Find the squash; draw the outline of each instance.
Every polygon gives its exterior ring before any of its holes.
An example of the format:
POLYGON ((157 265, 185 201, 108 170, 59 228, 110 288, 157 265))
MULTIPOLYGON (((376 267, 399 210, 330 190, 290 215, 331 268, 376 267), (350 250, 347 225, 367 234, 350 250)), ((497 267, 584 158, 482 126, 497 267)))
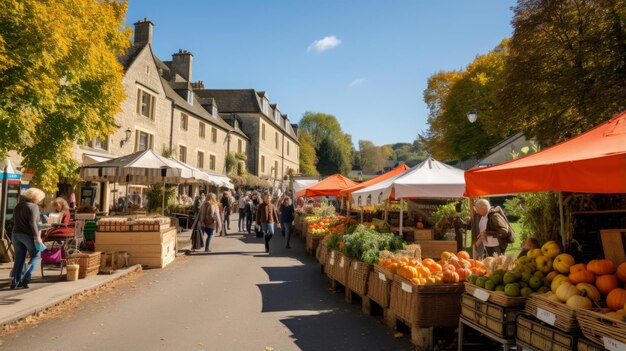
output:
POLYGON ((600 302, 601 297, 600 293, 594 285, 586 283, 578 283, 577 285, 576 283, 576 288, 580 290, 582 296, 585 296, 589 298, 594 302, 597 304, 600 302))
POLYGON ((541 248, 543 255, 547 257, 552 259, 559 255, 561 253, 561 249, 558 243, 554 241, 547 241, 541 248))
POLYGON ((595 276, 592 272, 585 270, 581 270, 583 271, 579 271, 572 273, 570 273, 568 277, 570 281, 574 284, 582 283, 586 283, 593 284, 595 280, 595 276))
POLYGON ((626 282, 626 262, 624 262, 619 265, 617 269, 616 274, 617 279, 621 281, 622 282, 626 282))
POLYGON ((564 282, 557 288, 556 293, 556 295, 561 302, 566 302, 570 297, 581 294, 580 290, 579 290, 572 284, 568 282, 564 282))
POLYGON ((591 309, 593 306, 592 302, 589 298, 578 295, 573 295, 567 299, 566 304, 568 306, 577 309, 591 309))
POLYGON ((449 270, 444 270, 442 279, 444 283, 458 283, 459 281, 459 275, 457 272, 449 270))
POLYGON ((470 258, 469 253, 465 251, 460 251, 457 253, 457 257, 461 259, 469 260, 470 258))
POLYGON ((470 274, 472 274, 472 272, 467 268, 460 268, 462 269, 458 269, 457 272, 459 277, 459 281, 465 281, 470 274))
POLYGON ((586 264, 582 263, 578 263, 580 264, 575 264, 570 267, 570 274, 573 273, 580 271, 586 271, 587 269, 586 264))
POLYGON ((560 275, 559 272, 553 271, 549 273, 546 277, 549 281, 553 281, 554 278, 558 275, 560 275))
POLYGON ((602 276, 596 278, 596 286, 600 292, 604 295, 608 295, 611 291, 619 287, 618 286, 617 280, 614 275, 602 275, 602 276))
POLYGON ((575 264, 575 261, 573 257, 574 256, 564 253, 557 256, 556 256, 553 262, 553 268, 557 271, 561 273, 568 273, 570 269, 571 266, 575 264))
POLYGON ((543 255, 543 253, 541 249, 537 248, 538 249, 533 249, 528 251, 527 256, 533 259, 534 259, 542 255, 543 255))
POLYGON ((547 297, 548 300, 556 302, 561 303, 560 299, 558 298, 556 294, 552 294, 547 297))
POLYGON ((556 292, 558 288, 561 284, 566 282, 569 283, 569 279, 563 275, 560 274, 553 278, 550 288, 552 292, 556 293, 556 292))
POLYGON ((590 261, 587 265, 587 270, 588 270, 597 275, 602 275, 611 274, 615 272, 615 268, 613 262, 610 260, 604 259, 599 260, 594 260, 590 261))
POLYGON ((618 288, 613 290, 608 294, 606 302, 607 302, 607 306, 612 310, 616 311, 622 309, 626 303, 626 290, 624 289, 618 288))

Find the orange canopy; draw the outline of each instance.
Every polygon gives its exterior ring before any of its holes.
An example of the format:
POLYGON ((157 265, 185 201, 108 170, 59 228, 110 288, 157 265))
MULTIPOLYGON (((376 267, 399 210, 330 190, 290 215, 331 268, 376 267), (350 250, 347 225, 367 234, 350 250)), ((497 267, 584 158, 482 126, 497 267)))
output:
POLYGON ((344 197, 348 197, 350 201, 352 192, 356 191, 385 180, 402 173, 409 169, 409 168, 405 163, 389 171, 378 176, 363 182, 359 183, 354 186, 344 189, 340 191, 340 196, 344 197))
POLYGON ((487 195, 542 191, 557 191, 591 193, 626 193, 626 110, 606 122, 576 137, 531 155, 518 159, 492 166, 465 171, 466 188, 465 195, 471 197, 487 195))
POLYGON ((318 183, 311 186, 305 189, 303 195, 307 197, 320 196, 339 196, 340 190, 348 188, 357 184, 357 183, 345 177, 340 174, 335 174, 328 177, 318 183))

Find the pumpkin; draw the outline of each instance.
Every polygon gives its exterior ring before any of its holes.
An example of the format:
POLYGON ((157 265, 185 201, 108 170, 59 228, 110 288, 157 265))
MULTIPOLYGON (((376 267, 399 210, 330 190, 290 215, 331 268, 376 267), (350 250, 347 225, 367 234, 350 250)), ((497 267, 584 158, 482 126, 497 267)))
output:
POLYGON ((541 250, 543 254, 543 256, 545 256, 552 259, 559 255, 561 253, 561 249, 558 243, 554 241, 547 241, 541 248, 541 250))
POLYGON ((578 309, 591 309, 593 306, 592 302, 589 298, 578 295, 573 295, 567 299, 566 304, 567 306, 578 309))
POLYGON ((442 279, 444 283, 458 283, 459 281, 459 275, 457 272, 449 270, 444 270, 443 273, 442 279))
POLYGON ((619 287, 618 286, 617 280, 614 275, 602 275, 602 276, 596 278, 596 286, 600 292, 604 295, 608 295, 611 291, 619 287))
POLYGON ((465 251, 460 251, 457 253, 457 257, 461 258, 459 259, 464 259, 469 260, 470 258, 469 253, 465 251))
POLYGON ((573 273, 580 271, 586 271, 587 269, 587 268, 586 264, 582 263, 578 263, 580 264, 575 264, 570 267, 570 274, 573 273))
POLYGON ((462 268, 458 270, 457 271, 459 277, 459 281, 465 281, 470 274, 472 274, 472 272, 467 268, 462 268))
POLYGON ((625 306, 626 302, 626 290, 624 289, 618 288, 613 290, 608 294, 606 302, 607 302, 607 306, 612 310, 616 311, 621 309, 625 306))
POLYGON ((570 267, 575 264, 575 261, 573 257, 574 256, 564 253, 557 256, 556 256, 553 262, 553 268, 557 271, 561 273, 567 273, 570 271, 570 267))
POLYGON ((624 262, 619 265, 616 272, 616 276, 620 281, 625 282, 626 282, 626 262, 624 262))
POLYGON ((565 302, 571 297, 576 295, 580 295, 581 293, 574 285, 568 282, 564 282, 557 288, 556 293, 556 295, 561 302, 565 302))
POLYGON ((587 283, 579 283, 575 286, 581 291, 581 295, 590 298, 593 302, 597 303, 596 304, 600 302, 601 297, 600 293, 594 285, 587 283))
POLYGON ((595 276, 592 272, 585 270, 581 270, 583 271, 579 271, 572 273, 570 273, 568 277, 570 281, 574 284, 582 283, 586 283, 593 284, 595 280, 595 276))
POLYGON ((590 261, 587 265, 587 269, 593 273, 597 275, 604 275, 611 274, 615 272, 615 268, 613 263, 611 260, 603 259, 601 260, 594 260, 590 261))

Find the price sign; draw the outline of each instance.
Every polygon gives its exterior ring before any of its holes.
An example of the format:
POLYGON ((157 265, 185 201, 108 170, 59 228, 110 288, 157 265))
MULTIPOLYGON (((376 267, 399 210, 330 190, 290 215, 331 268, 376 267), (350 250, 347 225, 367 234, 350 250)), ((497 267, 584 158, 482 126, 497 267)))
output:
POLYGON ((354 261, 356 262, 353 262, 353 269, 356 270, 358 269, 358 262, 354 261))
POLYGON ((387 280, 384 274, 379 272, 378 275, 379 279, 383 281, 387 281, 387 280))
POLYGON ((490 295, 488 291, 482 289, 476 288, 473 293, 473 296, 482 301, 486 301, 488 300, 490 295))
POLYGON ((552 313, 547 311, 540 308, 537 308, 537 318, 542 321, 550 325, 554 326, 555 324, 556 318, 555 314, 552 313))
POLYGON ((334 259, 332 256, 329 261, 329 263, 331 266, 334 265, 334 259))
POLYGON ((339 265, 342 269, 344 266, 344 257, 341 257, 341 259, 339 265))
POLYGON ((331 251, 331 259, 335 259, 334 258, 335 254, 334 256, 334 251, 331 251))
POLYGON ((622 351, 626 350, 626 344, 618 341, 611 338, 605 337, 603 337, 604 346, 607 350, 612 351, 622 351))
POLYGON ((411 285, 404 282, 402 282, 402 290, 403 290, 409 293, 412 293, 412 289, 411 285))

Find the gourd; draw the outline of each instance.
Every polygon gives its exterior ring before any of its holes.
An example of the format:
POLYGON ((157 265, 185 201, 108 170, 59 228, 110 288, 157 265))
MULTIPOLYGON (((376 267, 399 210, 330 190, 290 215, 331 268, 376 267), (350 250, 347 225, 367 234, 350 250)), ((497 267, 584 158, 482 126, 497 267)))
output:
POLYGON ((592 285, 587 283, 578 283, 577 285, 576 283, 576 288, 581 291, 581 295, 585 296, 591 299, 594 303, 599 303, 601 297, 600 293, 595 286, 592 285))
POLYGON ((619 265, 616 272, 616 276, 620 281, 625 282, 626 282, 626 262, 624 262, 619 265))
POLYGON ((621 309, 625 307, 626 301, 626 290, 619 288, 613 290, 608 294, 607 299, 607 306, 612 310, 616 311, 621 309))
POLYGON ((604 295, 608 295, 611 291, 617 288, 618 288, 617 279, 612 275, 602 275, 596 279, 596 286, 600 292, 604 295))
POLYGON ((603 259, 601 260, 594 260, 590 261, 587 265, 587 270, 588 270, 597 275, 601 275, 612 274, 615 270, 614 264, 611 260, 603 259))
POLYGON ((449 270, 444 270, 442 279, 444 283, 458 283, 459 281, 459 275, 457 272, 449 270))
POLYGON ((570 281, 574 284, 582 283, 586 283, 593 284, 595 280, 595 275, 591 272, 587 270, 580 270, 582 271, 577 271, 573 273, 570 273, 568 277, 570 281))
POLYGON ((580 271, 587 271, 587 269, 586 264, 582 263, 580 263, 578 264, 572 265, 569 270, 571 275, 571 273, 574 273, 580 271))
POLYGON ((571 297, 576 295, 580 295, 581 293, 574 285, 568 282, 564 282, 556 289, 556 294, 558 298, 561 302, 565 302, 571 297))
POLYGON ((469 260, 469 258, 470 260, 469 253, 465 251, 460 251, 457 253, 457 257, 460 257, 458 258, 469 260))
POLYGON ((557 290, 560 285, 566 282, 570 283, 569 282, 569 279, 563 275, 559 274, 560 275, 555 276, 552 281, 550 287, 552 292, 556 293, 557 290))
POLYGON ((566 300, 566 305, 573 308, 582 309, 591 309, 593 306, 592 302, 589 298, 582 296, 578 295, 574 295, 570 297, 566 300))

